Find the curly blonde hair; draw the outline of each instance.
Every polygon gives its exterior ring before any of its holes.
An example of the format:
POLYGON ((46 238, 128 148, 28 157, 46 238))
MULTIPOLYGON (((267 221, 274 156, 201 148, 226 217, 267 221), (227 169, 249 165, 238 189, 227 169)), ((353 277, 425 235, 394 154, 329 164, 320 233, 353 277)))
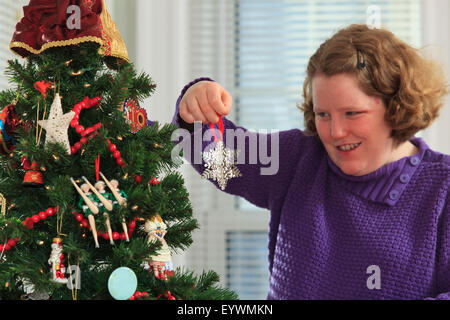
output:
POLYGON ((356 75, 360 88, 367 95, 381 98, 386 107, 385 119, 392 129, 391 136, 396 144, 409 140, 415 133, 428 127, 439 116, 439 112, 444 103, 445 96, 450 92, 449 87, 442 68, 433 61, 424 59, 417 50, 399 39, 390 31, 383 29, 370 29, 367 25, 354 24, 340 30, 329 39, 324 42, 310 59, 307 68, 307 74, 303 88, 303 94, 304 102, 298 107, 304 113, 305 133, 311 135, 317 135, 312 95, 312 79, 318 73, 330 76, 342 73, 356 75))

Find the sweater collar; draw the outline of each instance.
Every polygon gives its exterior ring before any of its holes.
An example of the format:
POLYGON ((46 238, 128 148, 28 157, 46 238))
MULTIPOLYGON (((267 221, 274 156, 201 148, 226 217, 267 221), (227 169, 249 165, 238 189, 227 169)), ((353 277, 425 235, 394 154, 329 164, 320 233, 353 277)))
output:
POLYGON ((360 176, 353 176, 345 174, 331 159, 327 154, 328 165, 332 172, 342 179, 339 180, 352 192, 368 200, 393 206, 398 202, 415 172, 422 162, 425 153, 429 148, 423 139, 415 137, 409 140, 412 143, 419 149, 418 153, 412 156, 402 158, 396 161, 390 163, 366 175, 360 176))

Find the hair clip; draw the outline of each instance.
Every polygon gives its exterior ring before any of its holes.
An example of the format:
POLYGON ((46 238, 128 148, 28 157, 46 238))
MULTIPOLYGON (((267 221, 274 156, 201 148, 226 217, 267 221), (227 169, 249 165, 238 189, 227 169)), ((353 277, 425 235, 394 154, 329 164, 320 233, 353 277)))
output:
POLYGON ((366 64, 364 56, 358 49, 357 51, 357 67, 360 71, 361 70, 366 67, 366 64))

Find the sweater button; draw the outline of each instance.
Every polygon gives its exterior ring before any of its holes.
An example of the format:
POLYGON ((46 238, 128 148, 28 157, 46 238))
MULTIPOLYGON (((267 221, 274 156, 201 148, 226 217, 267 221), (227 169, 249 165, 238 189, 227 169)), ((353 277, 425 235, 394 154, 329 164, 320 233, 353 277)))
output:
POLYGON ((418 165, 420 161, 418 157, 414 156, 410 158, 410 162, 413 166, 417 166, 418 165))
POLYGON ((400 180, 402 183, 406 183, 408 182, 410 177, 409 176, 408 174, 403 174, 400 176, 400 180))
POLYGON ((392 200, 396 200, 398 198, 399 194, 400 193, 396 190, 392 190, 391 192, 390 190, 389 197, 392 200))

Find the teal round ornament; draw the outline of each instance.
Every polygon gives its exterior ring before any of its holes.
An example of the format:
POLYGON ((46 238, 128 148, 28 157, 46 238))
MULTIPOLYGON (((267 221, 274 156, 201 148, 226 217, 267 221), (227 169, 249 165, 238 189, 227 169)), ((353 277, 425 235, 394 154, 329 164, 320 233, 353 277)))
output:
POLYGON ((135 292, 137 288, 137 278, 134 272, 130 268, 124 267, 120 267, 112 272, 109 278, 108 283, 108 289, 111 296, 116 300, 126 300, 130 298, 135 292))

